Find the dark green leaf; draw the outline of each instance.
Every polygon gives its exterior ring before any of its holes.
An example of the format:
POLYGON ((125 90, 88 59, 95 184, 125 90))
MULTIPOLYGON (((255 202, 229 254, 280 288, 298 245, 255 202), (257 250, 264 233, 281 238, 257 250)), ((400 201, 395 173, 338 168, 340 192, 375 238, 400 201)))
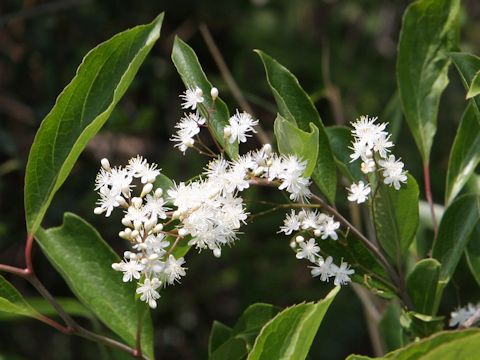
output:
POLYGON ((480 161, 480 125, 477 118, 477 114, 474 108, 473 102, 470 102, 464 114, 452 147, 449 162, 447 177, 445 202, 448 206, 458 194, 469 179, 480 161))
MULTIPOLYGON (((65 280, 72 291, 86 307, 90 309, 103 323, 127 342, 131 346, 135 345, 137 322, 137 303, 135 299, 135 283, 123 283, 121 274, 111 268, 112 263, 119 262, 119 258, 94 228, 82 219, 72 213, 65 213, 62 227, 45 230, 39 227, 36 237, 42 250, 65 280)), ((153 359, 153 331, 150 317, 146 315, 146 320, 143 327, 142 342, 142 348, 147 356, 153 359)))
MULTIPOLYGON (((450 57, 451 57, 459 73, 463 83, 465 87, 468 91, 475 77, 480 69, 480 58, 476 56, 466 53, 450 53, 450 57)), ((473 99, 476 111, 480 115, 480 96, 474 96, 473 99)), ((480 121, 480 117, 478 120, 480 121)))
POLYGON ((263 327, 255 342, 253 349, 248 356, 248 360, 267 360, 278 359, 301 360, 306 358, 311 345, 325 314, 340 288, 336 287, 322 300, 316 303, 305 303, 293 306, 281 312, 263 327))
POLYGON ((121 33, 101 44, 87 54, 79 68, 75 77, 59 96, 53 108, 43 121, 37 133, 29 155, 26 171, 25 188, 25 206, 27 225, 29 233, 35 233, 41 222, 56 192, 64 182, 87 143, 101 128, 129 86, 143 61, 159 36, 163 17, 162 13, 151 24, 139 26, 121 33))
POLYGON ((479 285, 480 285, 480 224, 478 222, 470 236, 470 240, 468 242, 467 248, 465 252, 468 264, 472 274, 479 285))
POLYGON ((39 314, 29 305, 21 294, 16 290, 14 286, 7 281, 4 277, 0 275, 0 314, 6 313, 25 316, 37 318, 39 314))
POLYGON ((398 91, 396 91, 392 96, 388 102, 384 110, 380 119, 384 122, 388 122, 388 130, 391 135, 391 141, 395 142, 400 132, 403 120, 402 104, 400 98, 398 91))
POLYGON ((209 360, 242 360, 246 358, 247 352, 247 348, 245 343, 243 339, 232 337, 225 342, 221 345, 209 356, 209 360))
MULTIPOLYGON (((199 87, 203 92, 204 102, 203 104, 207 110, 212 108, 213 102, 210 92, 213 85, 208 80, 193 49, 187 44, 179 38, 175 37, 174 44, 171 57, 174 64, 186 87, 194 88, 199 87)), ((224 137, 224 127, 229 124, 230 115, 226 104, 218 97, 215 102, 215 110, 210 117, 210 121, 216 139, 227 152, 232 159, 236 158, 238 154, 238 143, 230 144, 224 137)), ((200 108, 202 115, 206 118, 209 118, 204 108, 200 108)))
POLYGON ((436 297, 441 263, 434 259, 423 259, 416 264, 412 271, 408 276, 406 282, 407 291, 417 312, 428 315, 434 315, 438 307, 437 299, 436 297))
POLYGON ((456 47, 460 4, 460 0, 419 0, 410 5, 405 12, 400 36, 397 63, 397 81, 405 117, 419 149, 424 162, 428 162, 431 147, 437 126, 437 119, 440 97, 448 83, 448 68, 451 63, 447 53, 456 47))
POLYGON ((452 276, 461 257, 465 250, 472 233, 480 218, 480 196, 474 195, 466 195, 458 198, 446 209, 439 226, 438 236, 433 246, 432 257, 436 259, 441 263, 440 278, 441 285, 439 291, 447 284, 452 276))
POLYGON ((280 115, 278 115, 274 124, 274 130, 278 148, 281 154, 288 154, 295 155, 300 159, 307 162, 307 166, 304 172, 304 177, 310 177, 313 172, 317 162, 319 141, 318 143, 319 132, 318 128, 310 122, 310 132, 306 132, 300 129, 294 124, 286 120, 280 115))
POLYGON ((332 126, 325 129, 328 136, 335 159, 341 172, 352 181, 356 182, 364 179, 364 175, 360 170, 360 161, 350 162, 351 158, 350 157, 351 151, 349 148, 352 144, 353 139, 349 128, 341 126, 332 126))
POLYGON ((326 132, 321 118, 309 97, 300 85, 296 77, 287 69, 275 60, 261 51, 256 50, 264 65, 268 82, 270 86, 277 103, 279 113, 287 120, 295 124, 302 130, 306 132, 310 132, 310 123, 313 123, 319 130, 319 147, 317 164, 313 173, 312 178, 319 187, 323 194, 333 203, 335 199, 336 187, 336 177, 335 164, 332 152, 326 132))
POLYGON ((233 329, 215 320, 212 325, 211 332, 210 331, 208 351, 209 356, 231 337, 233 329))
POLYGON ((400 321, 401 310, 399 305, 395 302, 391 301, 383 315, 378 325, 379 326, 380 334, 382 335, 383 341, 385 347, 385 351, 391 351, 399 348, 404 345, 402 327, 400 321))
POLYGON ((402 263, 404 254, 406 253, 415 235, 418 226, 419 218, 419 204, 418 200, 419 192, 418 186, 413 176, 408 175, 408 179, 406 184, 402 184, 400 190, 396 190, 393 187, 380 183, 373 199, 373 215, 378 241, 390 258, 398 264, 402 263))

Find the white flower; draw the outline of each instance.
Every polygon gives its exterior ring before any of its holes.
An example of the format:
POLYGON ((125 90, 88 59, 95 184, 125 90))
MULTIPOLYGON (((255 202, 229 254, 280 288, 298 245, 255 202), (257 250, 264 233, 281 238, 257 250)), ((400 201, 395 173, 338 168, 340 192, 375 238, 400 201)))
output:
POLYGON ((334 283, 336 286, 341 285, 345 285, 349 282, 351 281, 350 277, 348 276, 354 274, 354 270, 349 268, 349 266, 347 263, 342 261, 340 267, 334 264, 331 265, 331 268, 333 276, 335 276, 334 283))
POLYGON ((166 253, 165 248, 169 247, 170 246, 170 242, 169 241, 165 239, 165 234, 161 233, 155 235, 151 234, 146 238, 145 242, 146 246, 147 246, 146 251, 148 255, 155 254, 162 256, 166 253))
POLYGON ((290 214, 286 214, 286 217, 284 221, 284 225, 280 227, 280 231, 278 232, 283 232, 287 235, 291 235, 293 231, 295 231, 299 230, 301 223, 298 218, 298 217, 293 209, 290 214))
POLYGON ((399 190, 401 186, 401 182, 406 184, 407 178, 406 173, 403 169, 404 165, 400 160, 401 159, 396 160, 394 155, 390 155, 387 159, 383 160, 379 160, 379 164, 382 168, 383 172, 382 174, 384 177, 384 183, 387 185, 393 185, 396 190, 399 190))
POLYGON ((394 144, 389 140, 391 135, 386 135, 382 133, 376 140, 374 147, 373 146, 374 151, 378 152, 379 154, 382 158, 386 158, 387 156, 387 152, 390 152, 389 148, 394 146, 394 144))
POLYGON ((338 240, 338 236, 336 232, 340 226, 340 222, 335 222, 333 218, 331 217, 326 217, 326 219, 323 223, 321 227, 321 229, 323 233, 322 237, 321 237, 323 240, 328 238, 329 237, 334 240, 338 240))
MULTIPOLYGON (((138 208, 132 205, 131 204, 126 212, 124 218, 127 221, 129 221, 135 225, 147 222, 149 219, 147 210, 142 206, 138 208)), ((134 227, 138 227, 138 225, 137 226, 134 227)))
POLYGON ((461 326, 470 318, 474 315, 477 310, 476 306, 470 303, 466 306, 458 309, 452 312, 451 313, 451 318, 449 322, 449 327, 461 326))
POLYGON ((112 268, 117 271, 121 271, 124 273, 123 278, 123 282, 128 282, 132 280, 133 278, 138 280, 141 276, 141 272, 143 271, 144 267, 144 265, 143 265, 136 260, 131 259, 128 261, 123 261, 123 259, 120 263, 116 263, 112 264, 112 268))
POLYGON ((162 197, 158 197, 158 198, 149 194, 145 197, 146 202, 144 206, 144 210, 153 217, 157 217, 161 219, 166 219, 167 217, 166 212, 170 209, 166 207, 165 206, 165 202, 163 198, 162 197))
POLYGON ((347 197, 349 201, 353 202, 357 202, 357 205, 366 201, 371 191, 369 184, 365 185, 363 181, 359 181, 359 183, 357 184, 352 184, 350 188, 346 188, 350 193, 347 197))
POLYGON ((296 253, 296 258, 299 259, 303 259, 305 258, 313 262, 315 261, 315 257, 318 256, 319 250, 320 252, 320 247, 316 245, 315 239, 311 238, 306 242, 300 242, 299 246, 300 246, 301 250, 296 253))
POLYGON ((246 112, 239 113, 238 109, 235 114, 229 120, 229 125, 226 132, 225 130, 225 135, 228 135, 230 144, 236 141, 243 143, 247 141, 247 137, 251 136, 250 132, 256 133, 253 127, 258 124, 258 120, 254 120, 251 115, 246 112))
POLYGON ((183 100, 182 104, 182 108, 185 109, 192 108, 190 109, 194 110, 197 108, 197 104, 202 103, 203 103, 204 100, 203 95, 203 91, 198 87, 190 87, 186 89, 186 91, 179 97, 183 100))
POLYGON ((148 166, 147 160, 142 157, 142 156, 138 155, 137 156, 130 159, 126 168, 130 173, 131 175, 132 176, 136 178, 141 177, 143 173, 147 170, 148 166))
POLYGON ((384 131, 386 127, 385 122, 379 125, 375 124, 377 117, 362 116, 358 119, 352 123, 354 130, 352 130, 352 134, 358 142, 365 144, 368 149, 372 149, 377 141, 381 137, 388 134, 384 131))
POLYGON ((314 277, 320 276, 320 280, 323 281, 327 281, 328 283, 329 277, 333 276, 332 269, 332 262, 333 260, 331 256, 324 260, 321 256, 318 259, 316 263, 318 265, 314 267, 311 267, 311 275, 314 277))
POLYGON ((111 181, 110 177, 111 177, 110 171, 106 170, 102 167, 96 177, 95 182, 95 189, 96 191, 101 189, 102 188, 107 188, 111 186, 111 181))
POLYGON ((169 284, 173 284, 176 280, 178 282, 181 277, 186 275, 185 268, 181 266, 185 263, 185 261, 183 257, 177 259, 172 255, 170 253, 169 257, 165 263, 164 273, 165 273, 167 281, 169 284))
POLYGON ((156 299, 160 298, 160 294, 155 290, 160 287, 161 283, 157 278, 150 279, 146 278, 143 283, 139 283, 140 286, 136 289, 136 293, 141 295, 139 300, 146 302, 153 309, 157 307, 156 299))
POLYGON ((118 192, 110 189, 106 187, 104 187, 99 190, 100 199, 98 199, 96 203, 98 207, 95 209, 95 213, 101 213, 106 212, 105 217, 109 217, 114 208, 120 206, 117 200, 118 192))
POLYGON ((131 197, 130 196, 132 186, 131 183, 133 179, 131 175, 128 170, 121 168, 111 168, 110 179, 112 192, 116 192, 118 195, 122 194, 127 197, 131 197))

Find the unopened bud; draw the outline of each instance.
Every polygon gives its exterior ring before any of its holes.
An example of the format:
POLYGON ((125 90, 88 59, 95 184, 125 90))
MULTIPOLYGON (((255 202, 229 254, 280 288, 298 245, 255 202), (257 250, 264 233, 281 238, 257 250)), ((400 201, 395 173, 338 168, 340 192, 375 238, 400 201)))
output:
POLYGON ((140 197, 144 197, 147 194, 151 192, 153 188, 153 184, 149 182, 150 183, 145 184, 142 190, 140 197))
POLYGON ((322 233, 320 229, 315 229, 314 232, 314 236, 317 237, 321 236, 322 233))
POLYGON ((129 227, 133 227, 133 225, 131 221, 125 217, 121 219, 121 221, 124 226, 129 227))
POLYGON ((156 233, 157 233, 163 230, 163 224, 159 223, 161 224, 158 224, 154 227, 153 232, 156 233))
POLYGON ((263 148, 263 152, 264 151, 266 155, 270 155, 272 152, 272 147, 271 145, 267 143, 268 144, 264 144, 263 148))
POLYGON ((101 164, 104 169, 109 172, 111 171, 111 169, 109 161, 107 158, 103 158, 102 160, 101 158, 101 164))
POLYGON ((304 240, 305 240, 303 236, 299 235, 297 237, 296 235, 295 241, 298 243, 304 242, 304 240))
POLYGON ((163 195, 163 190, 160 188, 158 188, 155 190, 154 197, 158 199, 159 198, 163 195))
POLYGON ((212 87, 211 91, 210 92, 213 102, 214 101, 216 100, 219 94, 219 92, 217 88, 216 87, 212 87))
POLYGON ((105 209, 101 207, 97 207, 94 209, 94 213, 98 215, 99 215, 105 212, 105 209))
POLYGON ((140 263, 143 265, 147 265, 148 264, 148 260, 146 258, 142 258, 144 259, 141 259, 140 263))
POLYGON ((138 197, 133 197, 131 201, 135 208, 139 209, 142 205, 142 199, 138 197))
POLYGON ((159 257, 159 255, 157 254, 152 254, 147 258, 151 261, 153 261, 158 259, 159 257))
POLYGON ((221 249, 219 248, 215 248, 213 251, 214 256, 217 258, 219 258, 221 255, 221 249))
POLYGON ((195 94, 198 96, 203 96, 203 92, 201 88, 197 87, 195 91, 195 94))
POLYGON ((179 218, 181 214, 180 211, 176 210, 177 211, 174 211, 172 215, 172 219, 177 219, 179 218))
POLYGON ((226 126, 225 128, 224 126, 224 138, 228 138, 231 134, 231 128, 230 126, 226 126))
POLYGON ((289 244, 292 249, 295 249, 297 245, 295 241, 291 241, 290 244, 289 244))
POLYGON ((128 207, 128 203, 126 201, 123 197, 119 195, 119 196, 116 197, 115 200, 119 205, 119 206, 124 207, 128 207))
POLYGON ((270 159, 269 158, 266 162, 266 166, 269 167, 271 167, 273 163, 274 162, 270 159))
POLYGON ((178 235, 182 237, 186 236, 188 233, 188 231, 183 228, 182 228, 178 230, 178 235))
POLYGON ((137 230, 133 230, 131 233, 131 238, 133 238, 133 239, 137 238, 138 235, 139 237, 139 231, 137 230))

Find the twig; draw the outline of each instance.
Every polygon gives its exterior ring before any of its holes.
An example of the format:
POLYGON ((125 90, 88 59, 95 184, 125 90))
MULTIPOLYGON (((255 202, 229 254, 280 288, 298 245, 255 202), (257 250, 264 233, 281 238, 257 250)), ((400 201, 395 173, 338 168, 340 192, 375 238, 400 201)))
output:
MULTIPOLYGON (((246 100, 231 73, 208 28, 205 24, 201 24, 199 27, 201 34, 220 72, 235 99, 243 110, 254 116, 254 111, 246 100)), ((260 126, 256 126, 257 131, 256 135, 259 141, 264 144, 271 142, 265 131, 260 126)))
POLYGON ((427 160, 425 163, 424 161, 423 171, 425 188, 425 192, 426 198, 430 207, 430 208, 432 219, 434 234, 434 242, 437 237, 438 231, 438 226, 435 214, 434 204, 431 190, 430 171, 429 163, 427 160))

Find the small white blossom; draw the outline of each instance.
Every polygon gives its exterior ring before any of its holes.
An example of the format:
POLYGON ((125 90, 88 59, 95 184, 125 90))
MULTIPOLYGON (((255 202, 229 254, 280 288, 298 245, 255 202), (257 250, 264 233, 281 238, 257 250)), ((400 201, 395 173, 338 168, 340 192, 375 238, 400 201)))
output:
POLYGON ((324 240, 328 238, 329 237, 334 240, 338 240, 338 235, 335 231, 339 229, 340 225, 340 222, 335 222, 333 218, 331 217, 326 217, 326 219, 323 223, 321 227, 323 234, 321 237, 324 240))
POLYGON ((243 143, 247 141, 247 137, 251 136, 250 132, 257 133, 253 127, 258 124, 258 120, 254 120, 251 115, 246 112, 241 113, 237 110, 235 115, 232 116, 229 120, 229 125, 224 135, 228 135, 230 144, 236 141, 243 143))
POLYGON ((301 250, 296 253, 296 258, 299 259, 303 259, 305 258, 313 262, 315 261, 315 257, 318 256, 319 250, 320 252, 320 247, 316 245, 315 239, 311 238, 309 240, 305 242, 305 241, 299 243, 300 249, 301 250))
POLYGON ((449 326, 452 327, 461 326, 469 319, 474 315, 478 308, 474 305, 470 303, 466 306, 461 308, 456 309, 455 311, 451 312, 451 317, 449 321, 449 326))
POLYGON ((333 276, 332 269, 332 264, 333 260, 331 256, 330 256, 325 259, 325 260, 321 257, 318 258, 316 262, 316 266, 311 267, 311 274, 314 278, 315 277, 319 276, 321 281, 325 281, 328 282, 330 277, 333 276))
POLYGON ((406 183, 407 179, 406 173, 403 169, 404 165, 400 160, 401 159, 396 160, 394 155, 390 155, 387 159, 383 160, 379 160, 379 165, 382 167, 384 179, 384 183, 387 185, 393 185, 396 190, 400 190, 401 184, 399 183, 406 183))
POLYGON ((185 90, 185 92, 179 97, 183 100, 182 104, 182 108, 185 109, 189 109, 196 110, 197 106, 197 104, 202 103, 204 102, 203 94, 202 90, 198 87, 190 87, 185 90))
POLYGON ((357 204, 360 204, 366 201, 371 191, 370 185, 368 184, 364 185, 366 184, 362 181, 358 181, 360 182, 357 184, 352 184, 350 188, 346 188, 350 193, 347 197, 349 201, 353 202, 357 202, 357 204))
POLYGON ((290 235, 294 231, 296 231, 300 229, 301 223, 298 218, 298 217, 293 209, 290 214, 286 214, 286 217, 284 221, 284 225, 280 227, 280 232, 284 232, 286 235, 290 235))
POLYGON ((141 273, 144 268, 144 265, 140 264, 137 260, 131 259, 128 261, 124 261, 123 259, 120 263, 116 263, 112 264, 112 268, 117 271, 121 271, 124 273, 123 278, 123 282, 128 282, 132 280, 132 279, 136 279, 139 280, 141 276, 141 273))
POLYGON ((146 278, 143 283, 139 283, 140 286, 136 289, 136 293, 141 295, 140 300, 145 302, 151 307, 149 308, 155 309, 157 306, 156 300, 160 297, 159 293, 155 290, 160 287, 161 283, 157 278, 150 279, 146 278))
POLYGON ((334 277, 335 275, 334 283, 336 286, 341 285, 345 285, 351 281, 350 277, 348 277, 356 272, 352 269, 350 269, 349 265, 345 262, 342 261, 340 267, 334 264, 331 265, 332 273, 334 277))
POLYGON ((173 284, 176 280, 178 282, 181 277, 186 275, 185 269, 186 270, 187 269, 181 266, 185 263, 185 261, 183 257, 177 259, 172 255, 170 254, 165 264, 164 272, 166 276, 166 280, 169 284, 173 284))

